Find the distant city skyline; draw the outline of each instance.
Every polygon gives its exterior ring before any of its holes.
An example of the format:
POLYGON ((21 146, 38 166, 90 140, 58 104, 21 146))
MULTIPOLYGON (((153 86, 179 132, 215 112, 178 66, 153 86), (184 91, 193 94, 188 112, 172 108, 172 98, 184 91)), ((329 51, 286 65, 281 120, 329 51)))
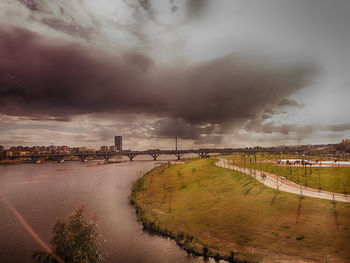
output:
POLYGON ((114 135, 122 135, 124 149, 174 148, 174 137, 179 137, 179 148, 194 148, 297 145, 300 140, 305 144, 318 144, 337 143, 350 137, 350 17, 350 2, 345 0, 310 0, 306 1, 270 0, 236 1, 192 0, 98 1, 86 0, 75 2, 66 0, 58 1, 27 0, 23 1, 0 1, 0 145, 7 147, 14 145, 65 145, 94 148, 104 145, 114 145, 114 135))

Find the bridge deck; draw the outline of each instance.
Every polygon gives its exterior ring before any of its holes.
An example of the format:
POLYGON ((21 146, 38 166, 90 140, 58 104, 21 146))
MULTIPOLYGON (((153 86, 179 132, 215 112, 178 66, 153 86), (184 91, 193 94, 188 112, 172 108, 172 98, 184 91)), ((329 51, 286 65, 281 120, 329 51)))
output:
POLYGON ((90 152, 70 153, 56 153, 34 154, 21 155, 9 156, 10 159, 23 158, 30 158, 35 161, 41 158, 52 157, 58 161, 62 160, 66 157, 80 157, 84 161, 90 156, 99 156, 103 157, 108 160, 110 158, 114 156, 127 156, 131 161, 138 155, 148 155, 152 156, 155 160, 161 155, 175 155, 179 159, 185 154, 197 154, 203 158, 208 156, 211 154, 224 154, 241 153, 254 154, 259 152, 274 153, 291 153, 298 154, 302 152, 301 150, 291 149, 267 148, 231 148, 217 149, 213 148, 211 149, 200 149, 178 150, 156 150, 134 151, 103 152, 89 153, 90 152))

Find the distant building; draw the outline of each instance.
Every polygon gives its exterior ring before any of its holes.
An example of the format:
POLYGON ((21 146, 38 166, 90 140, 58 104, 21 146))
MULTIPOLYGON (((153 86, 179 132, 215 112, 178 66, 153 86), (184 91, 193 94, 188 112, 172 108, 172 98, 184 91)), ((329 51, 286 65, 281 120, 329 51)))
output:
POLYGON ((39 152, 39 148, 41 147, 38 146, 35 146, 31 147, 29 151, 32 152, 39 152))
POLYGON ((48 151, 47 147, 45 146, 39 146, 39 150, 37 151, 41 152, 45 152, 48 151))
POLYGON ((115 136, 115 146, 118 151, 122 151, 122 136, 115 136))
POLYGON ((5 159, 7 159, 8 156, 13 156, 14 155, 12 151, 8 150, 4 150, 3 154, 4 154, 5 159))
POLYGON ((108 152, 109 151, 109 147, 107 146, 101 146, 100 149, 100 151, 104 152, 108 152))
POLYGON ((68 153, 69 151, 69 147, 65 145, 64 145, 61 147, 62 151, 63 152, 68 153))
POLYGON ((53 145, 51 145, 47 148, 49 148, 49 152, 57 152, 57 146, 53 145))
POLYGON ((71 147, 70 149, 69 147, 69 152, 72 153, 78 153, 79 152, 79 148, 77 147, 71 147))
POLYGON ((109 146, 109 151, 113 152, 116 151, 117 151, 117 147, 115 146, 109 146))
POLYGON ((69 151, 69 147, 64 145, 62 146, 57 146, 57 151, 61 153, 68 153, 69 151))
POLYGON ((77 148, 80 149, 77 151, 82 152, 87 152, 87 147, 81 147, 77 148))

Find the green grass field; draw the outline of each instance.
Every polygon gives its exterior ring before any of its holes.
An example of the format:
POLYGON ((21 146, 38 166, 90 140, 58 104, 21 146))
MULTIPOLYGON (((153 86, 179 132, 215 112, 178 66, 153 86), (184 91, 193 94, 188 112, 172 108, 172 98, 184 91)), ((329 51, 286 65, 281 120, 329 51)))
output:
POLYGON ((248 155, 243 158, 241 155, 236 155, 230 158, 232 159, 235 165, 254 168, 272 173, 281 176, 283 176, 296 183, 313 188, 333 192, 350 194, 350 167, 313 167, 307 166, 306 169, 303 167, 281 166, 274 162, 279 156, 257 156, 255 164, 255 159, 252 155, 249 159, 248 155))
POLYGON ((233 250, 235 259, 251 261, 268 262, 350 262, 350 203, 337 203, 333 205, 330 201, 310 198, 299 199, 297 195, 281 192, 277 194, 274 189, 267 188, 255 181, 249 176, 236 171, 216 167, 214 159, 202 159, 182 164, 160 167, 153 170, 140 179, 134 184, 131 202, 135 204, 140 218, 149 228, 173 237, 189 251, 215 256, 228 257, 233 250))

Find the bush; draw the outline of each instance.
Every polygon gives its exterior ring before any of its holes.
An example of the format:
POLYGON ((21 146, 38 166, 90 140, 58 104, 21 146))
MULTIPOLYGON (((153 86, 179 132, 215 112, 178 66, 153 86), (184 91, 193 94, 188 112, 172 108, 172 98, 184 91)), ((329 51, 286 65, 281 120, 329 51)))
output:
POLYGON ((304 235, 299 235, 301 236, 297 236, 296 239, 297 240, 299 241, 304 239, 305 238, 304 235))
POLYGON ((70 214, 66 220, 59 218, 54 227, 53 230, 54 237, 52 238, 51 243, 53 248, 51 252, 39 251, 32 254, 32 259, 39 263, 63 262, 68 263, 97 263, 101 261, 103 257, 102 254, 102 240, 100 235, 97 230, 96 217, 89 219, 84 215, 85 209, 82 205, 77 210, 70 214))
POLYGON ((208 258, 210 256, 209 252, 209 248, 206 246, 204 246, 203 249, 203 254, 204 258, 208 258))

